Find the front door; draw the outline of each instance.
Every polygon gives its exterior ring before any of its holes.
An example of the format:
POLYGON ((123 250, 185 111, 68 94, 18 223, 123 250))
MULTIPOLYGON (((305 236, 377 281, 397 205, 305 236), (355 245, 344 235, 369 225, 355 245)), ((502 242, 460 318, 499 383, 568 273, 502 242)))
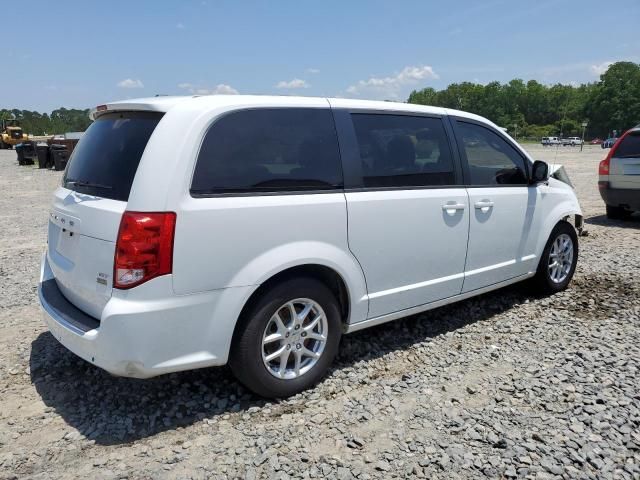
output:
POLYGON ((488 127, 472 122, 457 120, 456 125, 456 134, 463 159, 470 206, 470 230, 463 293, 508 280, 527 273, 537 266, 534 241, 530 241, 530 232, 535 230, 535 209, 539 202, 537 188, 528 184, 527 160, 505 137, 488 127))

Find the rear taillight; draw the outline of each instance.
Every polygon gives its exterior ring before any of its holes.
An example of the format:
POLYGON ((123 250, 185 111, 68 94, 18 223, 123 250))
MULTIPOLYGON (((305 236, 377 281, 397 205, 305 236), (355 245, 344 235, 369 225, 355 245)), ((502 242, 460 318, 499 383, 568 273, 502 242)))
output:
POLYGON ((598 174, 601 175, 609 175, 610 166, 611 152, 612 151, 610 151, 604 160, 602 160, 599 164, 598 174))
POLYGON ((116 246, 114 265, 114 288, 125 289, 132 288, 158 276, 172 273, 172 259, 176 214, 172 212, 150 213, 125 211, 121 220, 116 246))
POLYGON ((610 160, 614 155, 618 147, 622 141, 632 130, 627 130, 624 134, 620 136, 610 149, 608 154, 605 159, 600 162, 598 171, 599 175, 609 175, 610 171, 610 160))

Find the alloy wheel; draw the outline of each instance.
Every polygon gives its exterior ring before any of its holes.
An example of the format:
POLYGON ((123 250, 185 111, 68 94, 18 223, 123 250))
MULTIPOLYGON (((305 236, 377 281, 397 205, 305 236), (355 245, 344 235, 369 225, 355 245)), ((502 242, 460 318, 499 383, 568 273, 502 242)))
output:
POLYGON ((292 379, 300 377, 313 368, 321 357, 327 342, 328 324, 325 312, 317 302, 307 298, 300 298, 289 301, 277 309, 268 322, 263 334, 262 343, 262 357, 264 365, 271 375, 281 379, 292 379))
POLYGON ((573 262, 574 251, 573 242, 570 236, 566 234, 560 234, 554 241, 550 250, 548 262, 548 273, 551 280, 552 281, 557 284, 564 282, 569 275, 573 262))

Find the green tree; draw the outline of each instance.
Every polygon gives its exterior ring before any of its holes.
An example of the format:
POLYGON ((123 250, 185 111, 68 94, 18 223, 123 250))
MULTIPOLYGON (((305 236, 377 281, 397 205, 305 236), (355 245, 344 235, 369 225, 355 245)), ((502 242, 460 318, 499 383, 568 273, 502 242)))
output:
POLYGON ((532 79, 525 83, 522 79, 514 79, 505 84, 494 82, 483 85, 466 82, 450 84, 447 88, 438 91, 430 87, 420 90, 414 90, 409 97, 408 102, 465 110, 485 117, 514 132, 514 125, 518 125, 518 136, 542 137, 552 135, 577 136, 581 134, 583 121, 589 120, 588 132, 593 136, 604 136, 613 130, 623 131, 640 123, 640 66, 631 62, 619 62, 614 64, 601 77, 599 82, 576 85, 556 84, 548 87, 532 79))
POLYGON ((584 111, 586 116, 590 119, 590 131, 597 131, 600 135, 605 135, 615 130, 622 132, 640 123, 640 65, 630 62, 617 62, 610 66, 608 70, 600 76, 600 81, 589 94, 584 111))
POLYGON ((430 87, 428 87, 418 91, 414 89, 411 93, 408 100, 409 103, 425 105, 438 105, 437 94, 436 90, 430 87))
POLYGON ((36 111, 21 110, 17 109, 9 110, 4 109, 0 111, 0 119, 7 118, 16 118, 21 124, 23 131, 32 135, 59 134, 74 131, 84 131, 90 125, 89 110, 71 109, 61 108, 53 111, 50 115, 46 113, 42 114, 36 111))

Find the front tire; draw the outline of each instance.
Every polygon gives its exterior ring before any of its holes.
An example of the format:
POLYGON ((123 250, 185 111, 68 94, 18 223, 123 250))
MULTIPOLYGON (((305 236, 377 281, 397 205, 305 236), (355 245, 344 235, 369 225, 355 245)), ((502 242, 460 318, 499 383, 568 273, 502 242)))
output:
POLYGON ((236 378, 245 386, 259 395, 269 398, 283 398, 293 395, 314 385, 323 378, 338 351, 342 325, 339 305, 331 290, 318 280, 298 277, 283 281, 264 293, 241 318, 235 335, 229 360, 229 364, 236 378))
POLYGON ((534 280, 541 292, 548 294, 552 294, 566 289, 574 274, 577 265, 578 253, 578 238, 575 230, 571 224, 565 221, 561 221, 554 228, 543 251, 534 280))

